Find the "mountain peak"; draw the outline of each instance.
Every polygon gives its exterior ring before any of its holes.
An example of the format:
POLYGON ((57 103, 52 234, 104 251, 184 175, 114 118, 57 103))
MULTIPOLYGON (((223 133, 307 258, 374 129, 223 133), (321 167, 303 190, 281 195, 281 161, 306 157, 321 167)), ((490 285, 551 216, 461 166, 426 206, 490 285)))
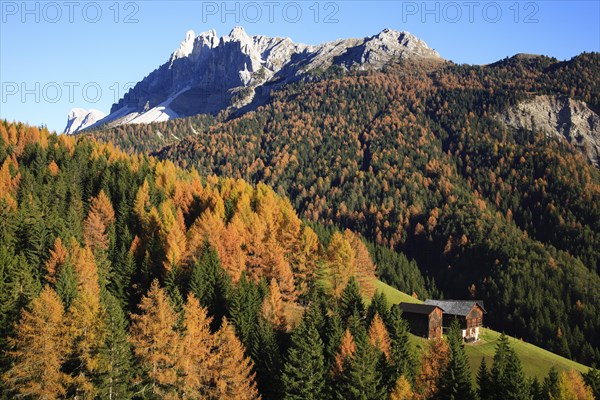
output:
POLYGON ((388 28, 371 37, 342 39, 317 45, 296 44, 289 38, 248 35, 242 26, 236 26, 227 35, 219 38, 215 29, 197 35, 191 30, 187 31, 184 39, 168 61, 142 80, 111 108, 111 114, 99 123, 114 125, 125 123, 143 123, 199 114, 216 113, 229 108, 240 108, 249 109, 268 101, 271 91, 287 83, 298 81, 315 70, 325 70, 334 65, 347 69, 379 69, 405 59, 429 59, 442 60, 437 53, 415 36, 388 28))
POLYGON ((246 32, 242 26, 235 26, 230 32, 228 36, 230 38, 234 40, 240 40, 249 38, 248 34, 246 32))

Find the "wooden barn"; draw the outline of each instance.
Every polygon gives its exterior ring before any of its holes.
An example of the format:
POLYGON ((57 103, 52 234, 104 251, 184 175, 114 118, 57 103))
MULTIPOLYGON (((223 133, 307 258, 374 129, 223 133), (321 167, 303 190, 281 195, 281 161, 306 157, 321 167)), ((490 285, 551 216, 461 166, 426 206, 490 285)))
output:
POLYGON ((477 300, 434 300, 428 299, 423 304, 440 307, 444 311, 443 316, 443 325, 444 329, 449 329, 453 319, 458 318, 461 325, 463 338, 467 341, 477 341, 479 338, 479 328, 483 323, 483 315, 488 312, 484 309, 483 301, 477 300))
POLYGON ((402 311, 403 318, 407 320, 409 326, 410 332, 418 336, 421 336, 429 339, 441 337, 442 335, 443 310, 439 306, 423 304, 415 304, 402 302, 398 306, 402 311))

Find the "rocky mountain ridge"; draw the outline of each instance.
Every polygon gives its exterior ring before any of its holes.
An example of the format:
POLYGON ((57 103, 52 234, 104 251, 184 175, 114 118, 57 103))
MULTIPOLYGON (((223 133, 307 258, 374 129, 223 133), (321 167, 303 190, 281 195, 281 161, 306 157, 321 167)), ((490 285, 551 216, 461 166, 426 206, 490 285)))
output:
POLYGON ((316 73, 335 65, 345 69, 379 69, 386 65, 406 59, 423 59, 442 60, 438 53, 430 48, 420 39, 409 33, 386 29, 374 36, 357 39, 342 39, 317 45, 296 44, 289 38, 248 35, 242 27, 236 27, 227 35, 219 38, 213 29, 197 36, 189 30, 179 48, 171 54, 170 59, 138 83, 111 108, 109 115, 91 126, 109 125, 113 126, 125 123, 147 123, 206 113, 215 113, 230 108, 253 107, 264 103, 272 90, 284 84, 296 81, 312 72, 316 73))

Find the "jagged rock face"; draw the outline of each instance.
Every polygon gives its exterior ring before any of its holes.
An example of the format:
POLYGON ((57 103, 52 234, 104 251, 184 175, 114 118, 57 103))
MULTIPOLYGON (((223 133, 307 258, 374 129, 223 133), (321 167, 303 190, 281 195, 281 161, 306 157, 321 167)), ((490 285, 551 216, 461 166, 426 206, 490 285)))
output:
POLYGON ((518 129, 522 128, 530 130, 532 129, 541 130, 548 134, 565 140, 572 145, 588 159, 590 163, 600 167, 600 116, 584 102, 560 96, 550 96, 542 95, 521 103, 514 107, 505 111, 499 118, 508 126, 518 129))
POLYGON ((68 117, 67 124, 63 132, 67 134, 71 134, 90 126, 94 124, 106 116, 106 114, 98 110, 90 109, 92 110, 87 110, 79 108, 74 108, 70 110, 68 117))
POLYGON ((372 37, 357 39, 343 39, 314 46, 293 43, 289 38, 272 38, 259 35, 250 37, 240 26, 232 30, 229 35, 219 38, 214 30, 195 36, 194 31, 188 31, 184 40, 168 61, 137 84, 117 103, 112 106, 110 115, 97 124, 145 123, 205 113, 215 113, 231 107, 256 106, 265 101, 273 88, 299 79, 307 73, 318 68, 325 69, 335 64, 346 68, 380 68, 386 64, 408 58, 441 59, 438 54, 419 39, 410 34, 387 29, 372 37))

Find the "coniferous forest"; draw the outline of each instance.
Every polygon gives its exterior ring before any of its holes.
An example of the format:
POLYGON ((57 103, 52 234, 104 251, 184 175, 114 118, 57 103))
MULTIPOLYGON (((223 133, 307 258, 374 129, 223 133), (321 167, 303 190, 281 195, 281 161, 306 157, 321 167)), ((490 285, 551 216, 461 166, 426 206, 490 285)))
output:
MULTIPOLYGON (((410 345, 408 326, 397 307, 390 308, 384 294, 373 290, 376 268, 369 253, 374 247, 349 230, 339 231, 310 225, 300 220, 289 201, 263 184, 252 186, 242 180, 202 175, 194 169, 187 171, 152 157, 127 155, 110 144, 103 144, 89 138, 50 134, 46 129, 5 122, 0 124, 1 193, 0 292, 2 338, 1 389, 3 398, 197 399, 510 399, 593 399, 600 382, 597 369, 583 374, 552 370, 545 380, 526 379, 519 359, 504 335, 500 338, 493 359, 482 362, 474 384, 458 324, 453 325, 446 339, 430 340, 419 353, 410 345)), ((409 270, 413 264, 401 258, 397 265, 409 270)))
POLYGON ((522 101, 537 95, 567 96, 600 110, 600 55, 583 54, 565 63, 546 57, 517 57, 486 66, 403 62, 378 72, 327 70, 275 91, 269 103, 245 115, 225 113, 144 125, 127 125, 70 137, 18 122, 0 121, 0 398, 153 399, 440 399, 521 400, 593 399, 600 397, 600 373, 593 368, 585 373, 552 369, 541 379, 528 376, 507 335, 501 334, 492 357, 484 358, 477 371, 471 369, 457 320, 442 339, 428 340, 416 348, 403 314, 374 286, 378 279, 416 298, 483 298, 487 309, 485 325, 594 368, 600 363, 600 172, 570 145, 540 130, 512 129, 502 124, 499 114, 522 101))
POLYGON ((271 103, 242 116, 221 114, 213 118, 197 117, 152 124, 144 127, 124 126, 91 133, 101 141, 111 140, 127 152, 144 150, 206 175, 214 174, 269 184, 281 196, 287 196, 300 217, 311 223, 353 230, 369 241, 381 280, 418 297, 481 298, 492 311, 485 319, 490 326, 591 366, 600 361, 600 220, 600 172, 570 145, 541 130, 512 129, 503 124, 501 113, 523 101, 545 95, 583 100, 594 110, 600 109, 600 54, 584 53, 564 63, 549 57, 516 56, 485 66, 405 62, 378 72, 345 72, 337 67, 275 92, 271 103), (142 149, 128 143, 147 143, 142 149), (157 138, 156 131, 160 131, 166 139, 157 138), (402 267, 412 262, 413 268, 402 267))

